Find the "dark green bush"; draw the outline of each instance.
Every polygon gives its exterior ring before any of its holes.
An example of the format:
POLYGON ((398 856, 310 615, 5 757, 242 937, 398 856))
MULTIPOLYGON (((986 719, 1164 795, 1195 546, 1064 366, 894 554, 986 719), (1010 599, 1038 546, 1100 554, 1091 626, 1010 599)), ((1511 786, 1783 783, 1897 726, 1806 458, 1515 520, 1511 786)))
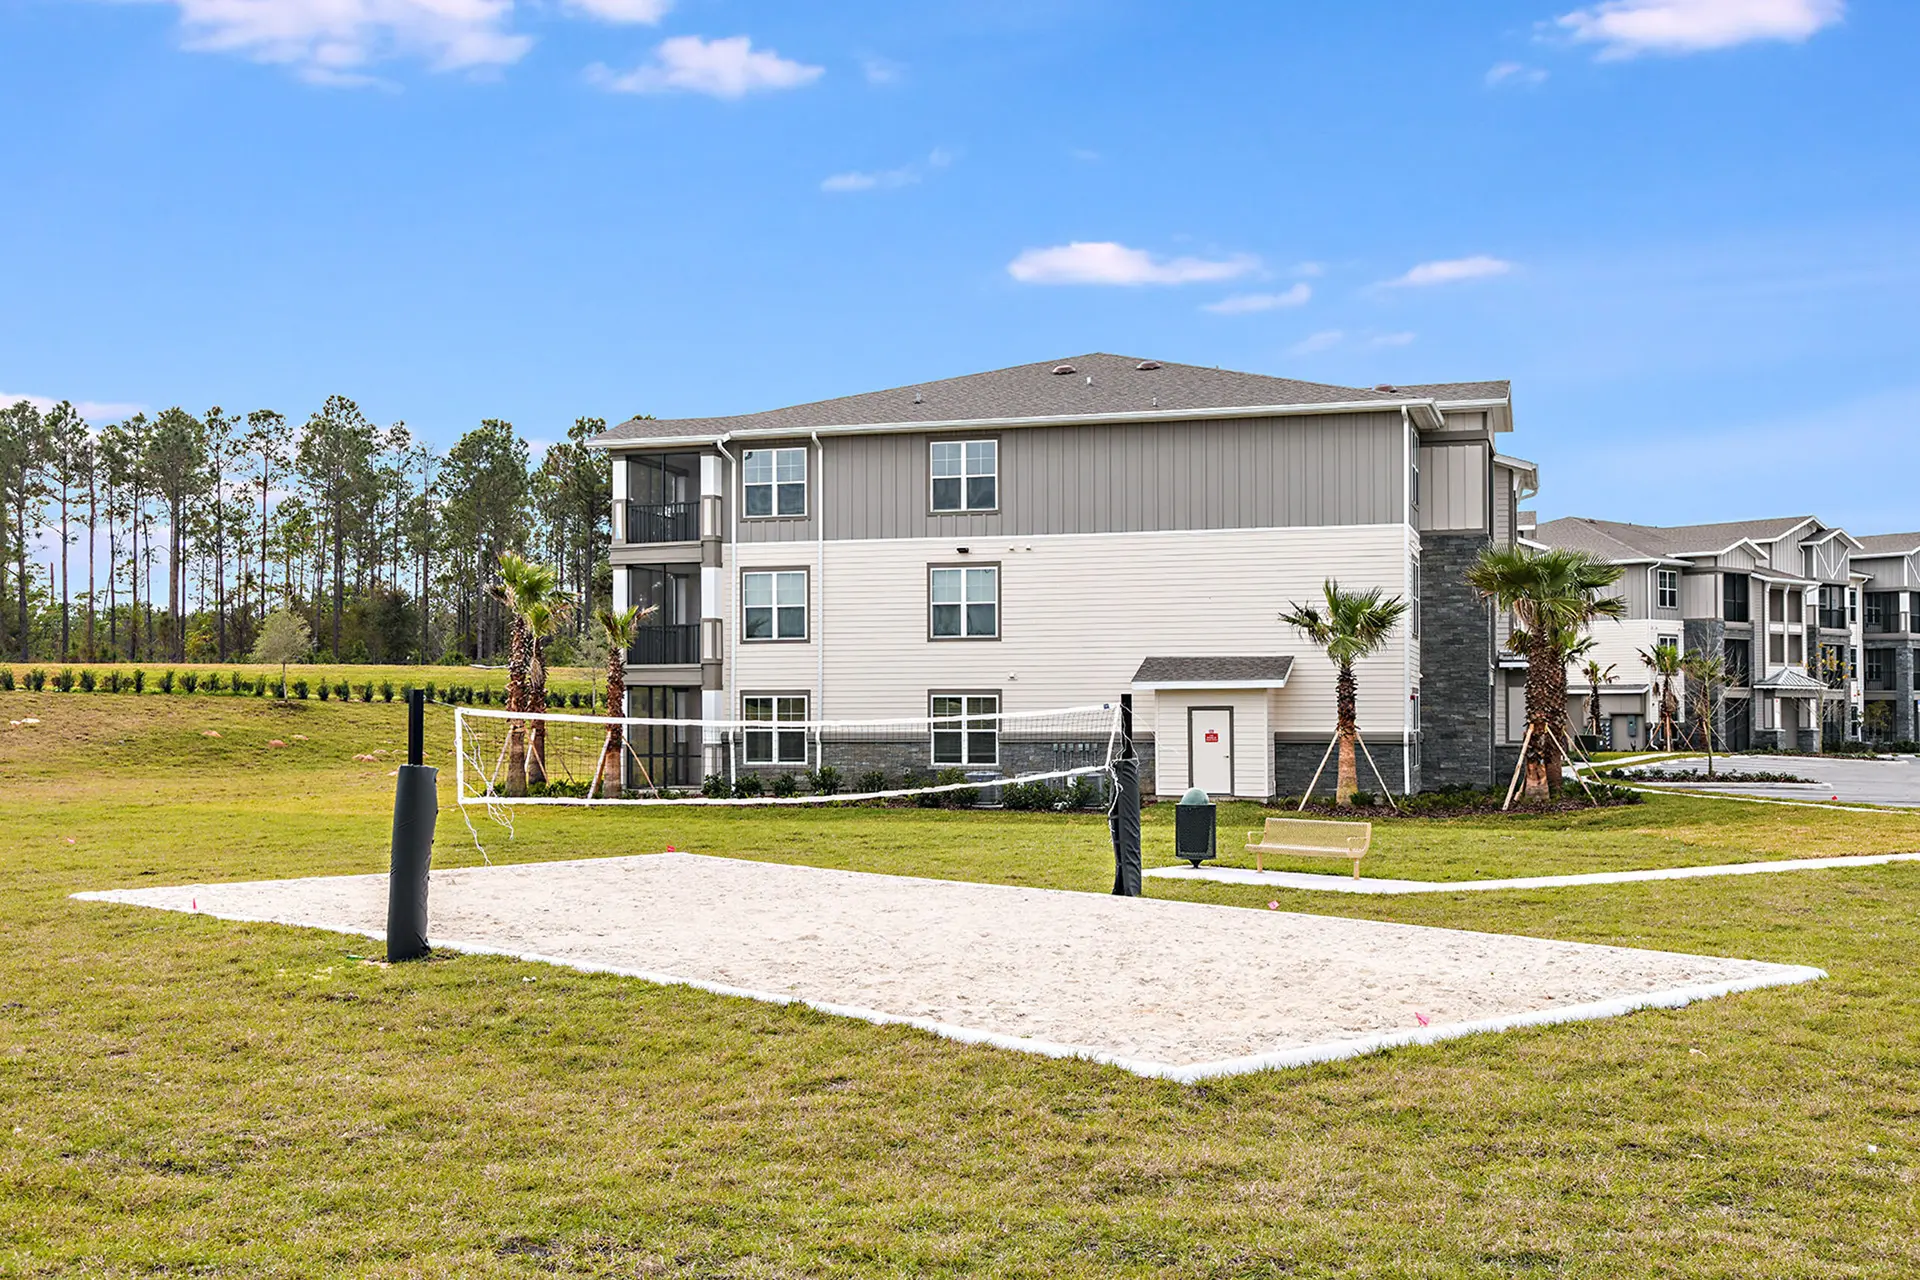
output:
POLYGON ((705 776, 702 783, 701 794, 709 799, 721 799, 728 798, 731 794, 731 788, 725 776, 719 773, 713 773, 705 776))
POLYGON ((293 682, 293 688, 296 696, 300 699, 304 700, 308 698, 310 687, 308 681, 303 678, 297 679, 293 682))
POLYGON ((83 669, 79 676, 80 687, 82 692, 91 693, 96 690, 96 675, 91 669, 83 669))
POLYGON ((28 691, 37 692, 44 691, 48 674, 43 669, 33 668, 26 674, 26 684, 28 691))
POLYGON ((54 686, 56 691, 63 693, 68 693, 72 692, 76 682, 75 672, 70 668, 64 668, 54 676, 54 686))
POLYGON ((15 679, 12 667, 0 663, 0 691, 13 691, 15 687, 15 679))
POLYGON ((777 798, 785 798, 792 797, 798 794, 799 784, 797 777, 791 772, 783 772, 773 777, 770 789, 771 795, 777 798))
POLYGON ((888 789, 888 777, 883 769, 870 769, 862 772, 856 777, 855 790, 861 793, 881 792, 888 789))
POLYGON ((1063 807, 1072 810, 1088 809, 1096 807, 1100 804, 1102 787, 1093 775, 1077 775, 1067 780, 1063 797, 1063 807))
POLYGON ((331 691, 329 682, 323 680, 318 683, 317 692, 319 700, 324 701, 329 700, 331 691))
POLYGON ((750 798, 762 796, 764 789, 763 779, 757 773, 746 773, 737 777, 732 788, 733 798, 750 798))
POLYGON ((188 671, 181 676, 180 686, 185 693, 190 694, 195 693, 200 683, 199 673, 188 671))
POLYGON ((131 679, 132 683, 132 691, 136 694, 144 693, 145 675, 143 669, 135 669, 132 673, 131 679))
POLYGON ((390 680, 382 680, 380 687, 381 695, 383 702, 390 703, 394 700, 395 688, 390 680))
POLYGON ((839 771, 831 765, 823 765, 808 773, 808 785, 811 792, 817 795, 833 795, 839 793, 842 785, 839 771))
POLYGON ((204 687, 209 694, 217 694, 223 691, 223 678, 219 672, 207 673, 204 679, 204 687))
POLYGON ((172 693, 177 683, 174 670, 168 669, 159 679, 157 683, 158 691, 164 695, 172 693))

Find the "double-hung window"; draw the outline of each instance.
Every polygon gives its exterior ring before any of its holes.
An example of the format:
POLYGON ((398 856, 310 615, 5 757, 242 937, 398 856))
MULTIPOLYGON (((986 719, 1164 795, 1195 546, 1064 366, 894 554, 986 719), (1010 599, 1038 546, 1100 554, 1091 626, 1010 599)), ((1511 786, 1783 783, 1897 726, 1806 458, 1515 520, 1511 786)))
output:
POLYGON ((932 763, 937 766, 992 766, 998 764, 998 746, 1000 703, 999 694, 936 694, 931 695, 932 735, 932 763))
POLYGON ((807 697, 803 695, 746 695, 742 701, 743 719, 746 723, 744 734, 745 762, 750 765, 804 765, 808 762, 807 735, 804 725, 807 719, 807 697))
POLYGON ((750 518, 806 516, 807 507, 806 489, 807 477, 806 450, 803 446, 771 449, 748 449, 743 452, 742 463, 745 515, 750 518))
POLYGON ((745 641, 807 640, 807 574, 803 571, 746 572, 742 575, 743 625, 745 641))
POLYGON ((935 512, 992 511, 998 508, 997 477, 997 440, 973 440, 969 441, 935 441, 930 444, 931 509, 935 512))
POLYGON ((997 567, 935 567, 930 570, 930 636, 935 639, 993 639, 999 637, 999 571, 997 567))
POLYGON ((1671 569, 1656 569, 1656 606, 1662 609, 1677 609, 1679 605, 1679 571, 1671 569))

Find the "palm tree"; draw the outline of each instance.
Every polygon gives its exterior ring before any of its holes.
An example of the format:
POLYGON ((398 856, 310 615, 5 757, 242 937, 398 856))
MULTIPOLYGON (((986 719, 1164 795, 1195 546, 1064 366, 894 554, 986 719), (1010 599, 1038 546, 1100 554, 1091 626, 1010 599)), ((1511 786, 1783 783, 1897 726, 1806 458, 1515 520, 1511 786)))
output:
MULTIPOLYGON (((598 609, 594 618, 605 634, 607 645, 606 697, 609 718, 623 714, 625 702, 625 652, 632 643, 639 618, 656 612, 658 605, 651 605, 643 609, 631 606, 624 610, 598 609)), ((624 728, 618 719, 612 719, 608 725, 607 736, 589 795, 607 796, 623 788, 624 728)))
POLYGON ((1695 723, 1700 727, 1702 743, 1707 755, 1707 777, 1714 778, 1713 740, 1716 715, 1720 696, 1727 683, 1728 673, 1723 656, 1696 649, 1681 660, 1681 665, 1686 677, 1688 698, 1695 723))
POLYGON ((1581 670, 1591 690, 1587 707, 1591 736, 1597 740, 1603 737, 1603 723, 1600 705, 1600 688, 1611 679, 1616 669, 1616 664, 1608 664, 1603 668, 1596 659, 1587 658, 1581 670))
POLYGON ((1584 628, 1597 619, 1624 617, 1625 600, 1601 593, 1619 579, 1623 570, 1586 552, 1557 548, 1542 551, 1518 546, 1485 548, 1467 574, 1467 581, 1482 597, 1515 617, 1507 647, 1528 659, 1526 698, 1528 727, 1523 763, 1525 797, 1544 802, 1559 784, 1562 759, 1559 736, 1567 722, 1566 663, 1584 628))
MULTIPOLYGON (((553 571, 510 551, 500 555, 500 580, 489 588, 489 594, 507 608, 510 626, 507 702, 508 712, 532 711, 529 677, 535 660, 535 638, 527 622, 530 609, 552 591, 553 571)), ((506 794, 515 798, 527 795, 527 721, 511 720, 508 725, 506 794)))
POLYGON ((1338 757, 1335 803, 1339 806, 1350 806, 1359 787, 1355 749, 1357 740, 1357 685, 1352 665, 1380 649, 1408 609, 1405 601, 1398 597, 1384 598, 1379 587, 1363 593, 1343 591, 1334 579, 1323 582, 1324 606, 1293 604, 1279 618, 1325 651, 1337 669, 1336 700, 1338 757))
MULTIPOLYGON (((530 655, 526 710, 537 715, 547 711, 546 667, 544 645, 564 620, 570 602, 557 590, 557 576, 545 566, 538 566, 545 574, 546 595, 527 604, 524 620, 530 640, 530 655)), ((547 722, 543 719, 534 719, 532 726, 528 757, 529 783, 538 785, 546 782, 545 757, 547 722)))
POLYGON ((1659 642, 1650 649, 1637 651, 1638 658, 1649 670, 1655 680, 1660 731, 1665 750, 1673 751, 1674 726, 1678 708, 1678 700, 1674 692, 1675 682, 1683 675, 1684 661, 1676 645, 1668 642, 1659 642))

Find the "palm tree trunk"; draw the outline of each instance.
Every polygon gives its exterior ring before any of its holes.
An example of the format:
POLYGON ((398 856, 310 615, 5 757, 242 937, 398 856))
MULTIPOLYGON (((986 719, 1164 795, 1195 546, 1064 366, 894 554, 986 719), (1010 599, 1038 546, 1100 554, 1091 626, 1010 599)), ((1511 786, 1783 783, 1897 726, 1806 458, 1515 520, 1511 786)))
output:
MULTIPOLYGON (((540 637, 533 636, 530 645, 532 656, 529 668, 528 711, 535 713, 545 713, 547 709, 546 688, 546 670, 540 637)), ((527 770, 530 784, 544 785, 547 781, 544 759, 547 734, 547 722, 543 719, 532 721, 527 770)))
POLYGON ((1531 736, 1527 744, 1523 775, 1523 798, 1544 803, 1550 795, 1549 778, 1551 707, 1551 666, 1558 655, 1550 641, 1537 639, 1529 658, 1526 691, 1527 715, 1531 736))
POLYGON ((1357 683, 1350 663, 1341 663, 1336 682, 1336 697, 1338 728, 1338 757, 1335 796, 1336 806, 1351 806, 1358 788, 1358 777, 1356 753, 1357 729, 1357 683))
MULTIPOLYGON (((607 737, 593 789, 595 795, 602 797, 612 796, 618 798, 624 789, 624 726, 616 721, 608 726, 607 737)), ((607 666, 606 697, 609 717, 624 713, 624 653, 617 637, 610 637, 607 666)))
MULTIPOLYGON (((507 711, 526 711, 528 695, 527 677, 529 648, 524 624, 515 613, 511 619, 508 672, 507 711)), ((526 721, 514 720, 509 722, 507 749, 507 781, 506 794, 511 797, 525 797, 528 793, 526 738, 526 721)))

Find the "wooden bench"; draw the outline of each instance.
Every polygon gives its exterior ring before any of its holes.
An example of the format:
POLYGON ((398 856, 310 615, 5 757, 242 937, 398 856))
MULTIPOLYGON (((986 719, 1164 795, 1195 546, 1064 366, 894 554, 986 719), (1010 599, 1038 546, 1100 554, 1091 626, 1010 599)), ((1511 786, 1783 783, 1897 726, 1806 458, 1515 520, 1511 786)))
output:
POLYGON ((1256 856, 1256 870, 1263 870, 1262 860, 1266 853, 1296 856, 1327 856, 1347 858, 1352 861, 1354 878, 1359 878, 1359 862, 1370 846, 1372 823, 1297 819, 1272 817, 1265 820, 1264 832, 1249 831, 1246 849, 1256 856))

